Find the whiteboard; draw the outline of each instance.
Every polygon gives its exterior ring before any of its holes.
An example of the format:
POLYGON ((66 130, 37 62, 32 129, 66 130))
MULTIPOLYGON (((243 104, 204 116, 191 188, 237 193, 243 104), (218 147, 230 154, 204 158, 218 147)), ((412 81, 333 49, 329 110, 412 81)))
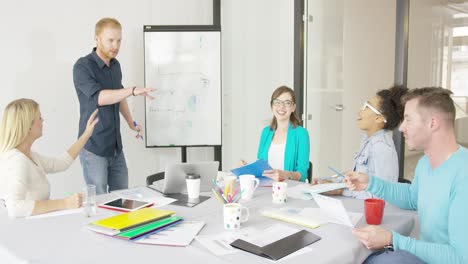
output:
POLYGON ((152 26, 151 32, 145 29, 144 36, 145 64, 145 86, 158 89, 154 94, 155 100, 145 99, 146 147, 193 146, 210 146, 221 145, 221 41, 220 31, 182 30, 170 31, 164 28, 159 31, 152 26))

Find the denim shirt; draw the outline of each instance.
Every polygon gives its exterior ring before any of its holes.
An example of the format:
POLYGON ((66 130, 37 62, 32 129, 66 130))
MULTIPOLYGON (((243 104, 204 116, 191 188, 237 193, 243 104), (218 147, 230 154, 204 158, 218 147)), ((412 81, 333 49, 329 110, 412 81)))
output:
MULTIPOLYGON (((370 137, 366 135, 362 139, 359 150, 355 154, 354 159, 353 170, 359 172, 368 174, 370 176, 375 176, 384 180, 392 182, 397 182, 399 169, 398 158, 393 140, 386 130, 379 130, 370 137)), ((346 189, 342 192, 344 196, 350 196, 359 199, 365 199, 375 197, 367 191, 351 191, 346 189)))
POLYGON ((111 59, 109 67, 100 59, 96 53, 96 47, 92 52, 86 56, 79 59, 75 64, 73 70, 73 78, 76 91, 80 105, 80 116, 78 137, 82 135, 85 129, 90 115, 99 107, 98 117, 99 121, 95 127, 93 134, 86 144, 84 148, 89 151, 99 156, 106 157, 113 157, 122 150, 122 143, 120 131, 120 124, 119 103, 101 106, 97 105, 100 91, 106 89, 113 89, 117 90, 122 88, 122 74, 120 64, 116 59, 111 59))

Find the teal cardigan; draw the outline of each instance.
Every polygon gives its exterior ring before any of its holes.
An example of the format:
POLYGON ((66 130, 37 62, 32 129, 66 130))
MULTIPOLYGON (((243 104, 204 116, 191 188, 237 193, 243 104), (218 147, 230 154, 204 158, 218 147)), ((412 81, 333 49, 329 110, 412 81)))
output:
MULTIPOLYGON (((291 122, 288 127, 284 161, 284 170, 289 171, 298 172, 302 175, 300 181, 304 182, 307 178, 307 173, 309 166, 309 157, 310 147, 308 131, 304 128, 300 126, 292 127, 291 122)), ((257 157, 259 159, 263 159, 268 161, 268 153, 275 130, 271 130, 269 125, 263 129, 260 140, 257 157)))

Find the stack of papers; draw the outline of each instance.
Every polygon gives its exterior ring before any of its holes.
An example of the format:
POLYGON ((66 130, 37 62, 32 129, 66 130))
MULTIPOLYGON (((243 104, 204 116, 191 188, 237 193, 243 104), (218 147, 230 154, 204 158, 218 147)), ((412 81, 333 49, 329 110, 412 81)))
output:
POLYGON ((318 194, 326 192, 335 190, 340 189, 346 188, 346 184, 344 183, 325 183, 321 184, 309 185, 303 189, 303 192, 313 194, 318 194))
POLYGON ((182 218, 178 216, 173 216, 171 217, 165 218, 157 221, 151 222, 151 223, 136 227, 126 231, 120 233, 116 235, 117 238, 121 238, 127 240, 135 239, 143 236, 157 232, 161 232, 160 231, 175 225, 182 221, 182 218))
POLYGON ((306 200, 310 200, 314 199, 312 194, 318 194, 339 189, 341 189, 346 188, 346 187, 345 183, 325 183, 323 184, 318 184, 314 185, 306 184, 299 184, 293 187, 288 188, 287 191, 287 196, 292 198, 306 200))
POLYGON ((143 208, 143 209, 121 214, 107 218, 92 222, 93 223, 88 224, 87 228, 93 231, 104 234, 113 236, 121 233, 125 231, 129 230, 155 222, 155 221, 167 218, 173 215, 174 211, 156 209, 154 208, 143 208))
POLYGON ((135 241, 136 243, 157 245, 172 246, 179 246, 183 247, 188 246, 195 237, 198 234, 205 224, 204 222, 198 221, 185 221, 175 226, 172 226, 155 234, 146 237, 135 241))

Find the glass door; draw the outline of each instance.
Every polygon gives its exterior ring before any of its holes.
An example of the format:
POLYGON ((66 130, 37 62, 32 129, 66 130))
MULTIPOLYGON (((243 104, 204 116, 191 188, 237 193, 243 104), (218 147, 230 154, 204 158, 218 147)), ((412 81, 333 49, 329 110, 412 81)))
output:
POLYGON ((313 164, 313 177, 323 177, 333 173, 326 167, 331 166, 343 171, 352 168, 354 153, 358 150, 362 133, 357 127, 356 120, 359 109, 365 100, 374 95, 376 91, 390 87, 394 80, 396 5, 395 1, 355 0, 306 0, 305 32, 305 104, 304 108, 305 118, 305 125, 309 132, 311 143, 311 160, 313 164))

